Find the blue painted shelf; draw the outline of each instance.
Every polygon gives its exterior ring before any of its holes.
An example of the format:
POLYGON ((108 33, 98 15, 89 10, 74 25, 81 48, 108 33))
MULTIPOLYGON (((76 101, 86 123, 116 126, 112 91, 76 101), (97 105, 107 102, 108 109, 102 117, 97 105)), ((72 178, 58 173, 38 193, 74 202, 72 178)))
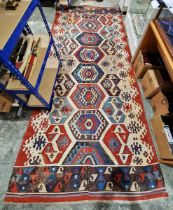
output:
POLYGON ((19 4, 17 10, 12 11, 2 10, 0 13, 0 62, 4 64, 6 67, 18 80, 14 79, 10 79, 6 87, 2 84, 0 84, 0 88, 6 91, 7 93, 12 95, 19 100, 21 104, 31 107, 44 107, 50 110, 52 103, 53 91, 58 73, 61 63, 60 57, 56 47, 50 30, 45 16, 39 0, 22 0, 19 4), (24 28, 28 33, 32 33, 27 23, 30 17, 34 11, 38 6, 40 12, 46 28, 48 32, 46 39, 47 46, 42 47, 40 46, 36 63, 31 77, 27 80, 19 70, 10 62, 9 58, 24 28), (53 46, 57 58, 56 58, 51 67, 49 63, 47 68, 47 62, 51 48, 53 46), (46 75, 48 76, 49 73, 51 80, 49 81, 50 85, 44 87, 46 75), (30 95, 28 102, 23 94, 30 95), (5 25, 5 30, 3 29, 5 25))

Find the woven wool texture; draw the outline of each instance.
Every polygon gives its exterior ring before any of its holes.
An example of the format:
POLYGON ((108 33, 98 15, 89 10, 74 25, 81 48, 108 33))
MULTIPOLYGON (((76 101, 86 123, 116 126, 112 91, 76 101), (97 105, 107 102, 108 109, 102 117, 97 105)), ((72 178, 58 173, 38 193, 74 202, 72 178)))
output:
MULTIPOLYGON (((74 9, 62 12, 57 12, 52 30, 54 38, 62 60, 62 66, 57 79, 53 104, 51 111, 37 111, 32 115, 26 132, 14 167, 5 201, 18 202, 63 202, 91 200, 123 200, 134 201, 167 196, 165 190, 163 176, 156 155, 145 116, 141 98, 134 72, 130 65, 130 55, 123 23, 122 17, 116 9, 82 8, 74 9)), ((55 57, 53 50, 50 57, 55 57)))

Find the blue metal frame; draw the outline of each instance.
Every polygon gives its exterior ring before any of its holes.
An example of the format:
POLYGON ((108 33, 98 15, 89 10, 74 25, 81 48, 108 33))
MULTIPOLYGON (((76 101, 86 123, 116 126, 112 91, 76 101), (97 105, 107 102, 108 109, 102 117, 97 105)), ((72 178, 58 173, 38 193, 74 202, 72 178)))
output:
POLYGON ((58 61, 59 59, 59 64, 56 77, 54 82, 54 86, 52 87, 55 87, 56 80, 61 64, 60 56, 57 49, 52 35, 48 24, 44 13, 39 0, 32 0, 26 11, 21 19, 18 24, 13 33, 5 45, 3 49, 4 50, 0 50, 0 60, 12 74, 16 76, 27 89, 28 90, 15 90, 17 91, 10 90, 6 90, 4 85, 0 83, 0 89, 2 89, 16 98, 20 101, 22 105, 27 105, 25 101, 24 101, 19 97, 15 94, 32 94, 46 107, 44 108, 50 109, 52 105, 53 98, 53 92, 49 103, 45 100, 43 96, 42 97, 38 91, 44 72, 47 60, 48 59, 51 48, 52 44, 53 45, 58 61), (46 54, 41 67, 35 87, 28 81, 18 69, 14 66, 12 62, 9 61, 9 58, 12 52, 23 29, 25 28, 28 33, 32 33, 27 23, 28 19, 29 19, 36 7, 38 7, 40 12, 46 28, 50 37, 50 40, 46 54))
MULTIPOLYGON (((23 75, 13 64, 13 63, 8 60, 2 53, 1 51, 0 53, 0 59, 1 61, 11 73, 17 77, 28 90, 28 91, 25 92, 27 93, 34 94, 38 99, 39 100, 46 106, 48 106, 48 104, 44 99, 38 92, 31 84, 23 75)), ((18 92, 13 90, 14 94, 18 92)))
MULTIPOLYGON (((59 71, 62 66, 62 64, 60 60, 58 67, 58 70, 56 75, 53 87, 53 89, 54 91, 55 87, 57 79, 59 72, 59 71)), ((53 91, 51 97, 49 107, 49 109, 51 109, 53 101, 54 93, 55 92, 53 91)))
POLYGON ((8 40, 3 49, 3 54, 9 58, 18 40, 18 39, 22 32, 27 22, 31 16, 33 12, 38 5, 38 1, 40 0, 32 0, 30 4, 25 12, 23 16, 16 27, 11 35, 11 36, 8 40))
MULTIPOLYGON (((41 14, 44 22, 49 35, 53 41, 53 37, 50 29, 48 24, 43 10, 41 6, 40 1, 38 6, 41 14)), ((60 56, 57 49, 54 41, 53 42, 53 46, 57 57, 60 61, 60 56)))
POLYGON ((47 51, 45 55, 45 57, 43 61, 41 69, 39 74, 38 77, 35 88, 38 90, 42 77, 44 73, 45 68, 47 60, 48 59, 52 44, 53 44, 53 40, 51 38, 50 40, 47 51))

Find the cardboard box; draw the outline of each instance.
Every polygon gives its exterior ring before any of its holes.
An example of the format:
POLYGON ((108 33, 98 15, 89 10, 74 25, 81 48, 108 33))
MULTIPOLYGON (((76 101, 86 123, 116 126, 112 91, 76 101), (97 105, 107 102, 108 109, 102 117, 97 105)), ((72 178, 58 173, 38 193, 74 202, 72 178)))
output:
POLYGON ((163 62, 161 56, 160 57, 159 53, 155 52, 141 51, 139 51, 139 53, 134 63, 134 68, 136 76, 139 79, 141 79, 148 69, 161 69, 163 66, 163 62))
POLYGON ((154 70, 148 70, 144 76, 141 80, 141 82, 142 88, 144 92, 144 96, 147 98, 151 98, 153 96, 159 91, 160 87, 155 74, 154 70))
POLYGON ((164 92, 160 90, 159 91, 156 95, 151 98, 150 102, 153 109, 154 115, 156 116, 161 115, 165 115, 171 113, 173 113, 173 92, 169 93, 170 92, 164 92))
POLYGON ((12 98, 3 92, 1 92, 0 95, 0 112, 8 113, 10 110, 12 106, 12 102, 13 102, 12 98))
POLYGON ((154 98, 151 98, 150 102, 155 116, 169 114, 169 103, 166 96, 163 94, 161 90, 159 90, 159 92, 154 96, 152 97, 154 98))
POLYGON ((165 76, 164 77, 163 71, 161 74, 161 71, 157 70, 149 70, 145 73, 144 77, 141 80, 141 84, 144 92, 144 96, 147 98, 151 98, 153 96, 157 93, 158 93, 161 88, 161 90, 172 91, 173 89, 173 84, 170 79, 165 76))
POLYGON ((165 126, 170 126, 172 136, 173 134, 173 115, 164 115, 160 116, 154 117, 155 118, 151 121, 152 125, 155 135, 158 149, 159 157, 159 161, 163 163, 172 164, 173 164, 173 152, 170 145, 168 141, 168 137, 167 133, 165 129, 165 126))

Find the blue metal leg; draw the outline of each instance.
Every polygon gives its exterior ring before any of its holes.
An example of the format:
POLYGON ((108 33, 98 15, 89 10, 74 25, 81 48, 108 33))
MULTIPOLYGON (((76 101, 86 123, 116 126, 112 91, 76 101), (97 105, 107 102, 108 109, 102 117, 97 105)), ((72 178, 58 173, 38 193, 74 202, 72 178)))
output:
MULTIPOLYGON (((61 68, 61 63, 59 63, 58 68, 58 69, 54 83, 53 90, 55 89, 56 82, 60 68, 61 68)), ((51 109, 53 101, 54 94, 54 90, 52 93, 50 104, 49 110, 50 109, 51 109)))
POLYGON ((35 87, 37 90, 39 87, 40 83, 42 79, 42 77, 45 71, 46 62, 47 62, 51 48, 52 44, 53 44, 53 40, 50 40, 47 50, 44 60, 42 64, 42 66, 39 74, 37 80, 35 87))
POLYGON ((40 3, 39 2, 38 6, 42 17, 44 22, 49 35, 53 41, 53 45, 55 52, 56 55, 59 60, 60 60, 60 56, 56 47, 52 34, 48 24, 43 10, 40 3))
MULTIPOLYGON (((19 102, 22 106, 26 106, 28 104, 18 96, 16 95, 9 95, 11 96, 18 100, 19 102)), ((7 93, 8 95, 8 90, 7 93)))

